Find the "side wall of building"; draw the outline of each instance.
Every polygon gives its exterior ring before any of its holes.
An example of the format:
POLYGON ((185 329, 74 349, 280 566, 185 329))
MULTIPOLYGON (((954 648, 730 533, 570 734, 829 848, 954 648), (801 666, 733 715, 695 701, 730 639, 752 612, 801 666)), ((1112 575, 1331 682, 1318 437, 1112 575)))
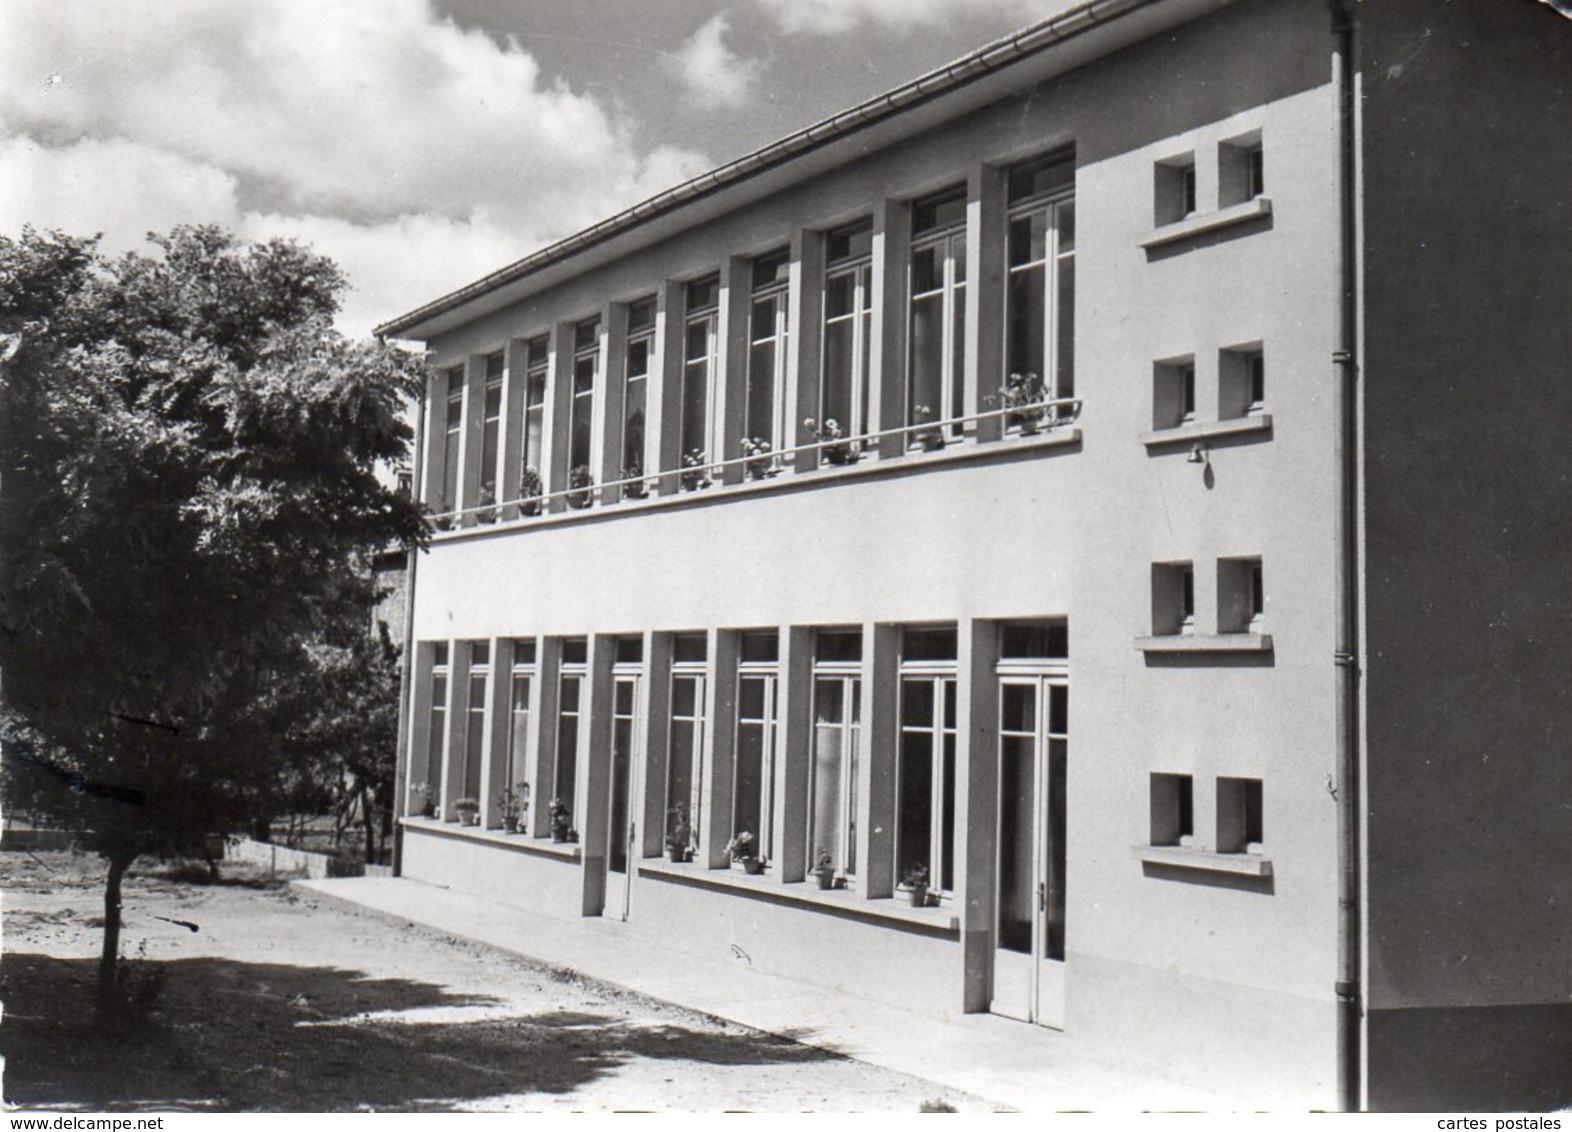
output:
POLYGON ((1572 866, 1572 693, 1572 602, 1568 602, 1572 520, 1572 400, 1572 23, 1539 3, 1384 1, 1359 5, 1364 179, 1365 673, 1370 1103, 1379 1108, 1559 1107, 1572 1100, 1572 866))

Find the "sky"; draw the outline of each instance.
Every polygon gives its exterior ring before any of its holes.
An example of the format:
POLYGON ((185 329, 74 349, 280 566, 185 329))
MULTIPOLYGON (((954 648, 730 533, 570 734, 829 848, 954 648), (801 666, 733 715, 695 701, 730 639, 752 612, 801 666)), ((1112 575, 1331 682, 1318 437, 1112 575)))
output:
POLYGON ((1070 6, 1069 0, 0 0, 0 235, 17 237, 24 225, 100 237, 106 251, 149 250, 144 236, 186 223, 218 223, 248 240, 288 236, 338 261, 350 281, 339 328, 355 336, 656 193, 917 76, 1008 32, 1070 6))

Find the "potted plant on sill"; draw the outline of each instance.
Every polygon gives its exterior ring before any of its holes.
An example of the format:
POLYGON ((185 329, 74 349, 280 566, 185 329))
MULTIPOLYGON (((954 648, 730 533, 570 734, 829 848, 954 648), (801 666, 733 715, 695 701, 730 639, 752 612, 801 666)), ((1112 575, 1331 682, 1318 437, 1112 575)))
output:
POLYGON ((643 479, 643 473, 642 464, 634 463, 623 468, 621 474, 625 482, 621 489, 623 497, 629 499, 644 499, 647 495, 647 487, 643 479))
POLYGON ((428 786, 423 783, 414 783, 409 787, 408 798, 408 814, 428 818, 432 817, 434 813, 434 804, 431 798, 428 786))
POLYGON ((772 457, 773 447, 769 440, 756 437, 743 437, 740 443, 741 451, 746 460, 744 467, 747 478, 753 480, 762 480, 775 474, 772 457))
POLYGON ((758 875, 762 872, 765 862, 757 856, 755 842, 751 832, 744 830, 733 837, 726 847, 726 851, 730 860, 740 865, 748 875, 758 875))
POLYGON ((543 489, 540 475, 534 467, 526 466, 522 472, 519 487, 520 513, 525 516, 534 516, 540 513, 540 499, 543 489))
POLYGON ((923 907, 927 904, 929 885, 929 874, 927 865, 916 865, 906 871, 903 878, 903 882, 908 888, 911 907, 923 907))
POLYGON ((551 837, 554 843, 564 843, 568 841, 571 830, 571 816, 568 808, 560 798, 555 798, 549 803, 548 810, 551 837))
POLYGON ((813 873, 816 879, 820 890, 829 890, 834 887, 836 879, 832 856, 827 852, 821 850, 818 855, 813 873))
POLYGON ((569 506, 578 509, 588 508, 593 501, 594 477, 588 465, 579 465, 569 470, 567 502, 569 506))
POLYGON ((930 452, 944 448, 945 442, 942 428, 932 425, 935 418, 932 408, 927 405, 917 405, 913 412, 913 423, 917 426, 926 426, 916 428, 913 433, 913 438, 923 451, 930 452))
POLYGON ((455 802, 454 807, 462 826, 479 826, 479 801, 472 797, 462 797, 455 802))
POLYGON ((708 461, 704 451, 693 447, 682 458, 682 471, 679 477, 679 484, 682 490, 689 491, 707 488, 711 483, 706 469, 708 461))
POLYGON ((847 466, 857 463, 859 458, 858 446, 845 438, 845 432, 835 419, 826 419, 821 427, 812 417, 804 419, 804 425, 815 442, 829 446, 819 449, 823 462, 837 466, 847 466))
POLYGON ((1005 429, 1018 428, 1022 437, 1036 434, 1049 411, 1044 403, 1046 390, 1037 374, 1029 372, 1024 374, 1012 372, 996 394, 986 398, 988 404, 1011 410, 1004 415, 1005 429))
POLYGON ((674 863, 680 863, 688 859, 691 836, 691 829, 687 820, 685 806, 677 805, 668 810, 669 820, 665 842, 669 860, 674 863))
POLYGON ((511 785, 503 792, 500 803, 500 815, 506 833, 517 833, 528 809, 528 796, 529 788, 527 783, 522 783, 515 786, 511 785))

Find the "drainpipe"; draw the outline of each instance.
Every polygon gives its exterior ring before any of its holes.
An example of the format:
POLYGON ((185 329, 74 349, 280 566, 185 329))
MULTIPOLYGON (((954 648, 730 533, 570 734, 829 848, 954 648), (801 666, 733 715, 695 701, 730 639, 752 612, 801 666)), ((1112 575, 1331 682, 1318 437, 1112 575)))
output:
POLYGON ((1341 311, 1338 346, 1334 354, 1335 469, 1339 514, 1335 535, 1336 707, 1335 799, 1338 852, 1338 948, 1336 981, 1337 1097, 1343 1111, 1360 1111, 1362 1100, 1362 1021, 1360 821, 1361 817, 1359 683, 1359 442, 1358 397, 1359 231, 1356 57, 1356 28, 1350 0, 1332 0, 1335 49, 1333 58, 1339 102, 1338 155, 1341 311))

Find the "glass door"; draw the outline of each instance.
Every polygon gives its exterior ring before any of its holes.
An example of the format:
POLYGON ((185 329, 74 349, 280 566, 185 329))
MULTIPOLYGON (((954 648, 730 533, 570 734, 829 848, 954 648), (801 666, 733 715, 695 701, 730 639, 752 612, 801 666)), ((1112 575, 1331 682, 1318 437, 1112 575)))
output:
POLYGON ((637 859, 637 830, 630 811, 630 800, 638 795, 634 776, 643 764, 641 678, 637 672, 615 672, 613 680, 613 706, 607 866, 608 870, 604 914, 625 920, 629 917, 633 864, 637 859))
POLYGON ((1066 911, 1066 791, 1068 686, 1063 677, 1039 674, 1000 676, 998 872, 997 928, 992 1012, 1056 1028, 1064 1025, 1064 974, 1066 911))

